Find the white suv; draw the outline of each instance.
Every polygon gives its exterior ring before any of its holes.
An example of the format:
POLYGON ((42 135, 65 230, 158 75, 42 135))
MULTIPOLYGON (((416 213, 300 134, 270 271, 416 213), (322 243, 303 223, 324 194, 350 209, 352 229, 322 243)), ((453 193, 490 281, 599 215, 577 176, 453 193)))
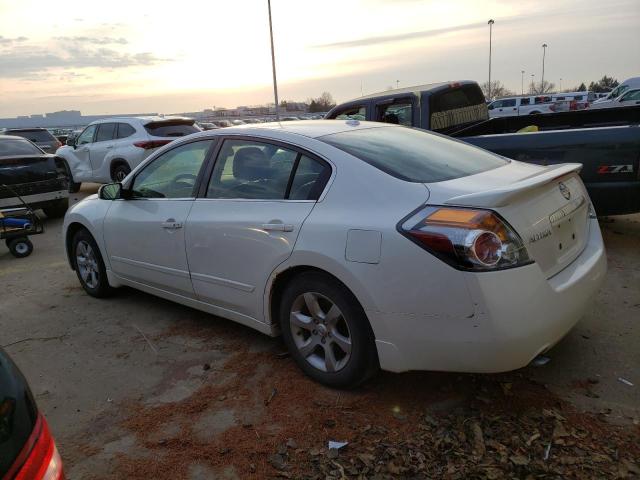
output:
POLYGON ((122 181, 128 173, 158 148, 169 143, 176 138, 200 131, 193 119, 177 117, 123 117, 98 120, 88 125, 76 139, 57 150, 56 154, 64 159, 71 175, 69 186, 72 193, 78 191, 82 182, 108 183, 114 181, 122 181))

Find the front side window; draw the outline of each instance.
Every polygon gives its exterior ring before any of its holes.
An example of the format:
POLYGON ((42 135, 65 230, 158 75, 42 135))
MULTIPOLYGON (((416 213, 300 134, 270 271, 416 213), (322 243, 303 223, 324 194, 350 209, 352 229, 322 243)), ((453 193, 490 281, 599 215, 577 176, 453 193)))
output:
POLYGON ((386 123, 396 124, 408 126, 412 126, 413 112, 412 102, 405 101, 388 105, 378 106, 378 121, 386 123))
POLYGON ((623 101, 627 101, 640 100, 640 90, 633 90, 635 91, 630 91, 623 95, 620 99, 621 103, 623 101))
POLYGON ((130 125, 125 123, 118 123, 117 126, 117 139, 120 139, 128 137, 134 134, 135 133, 135 129, 130 125))
POLYGON ((214 167, 207 191, 206 198, 229 199, 292 200, 317 200, 322 192, 331 174, 331 167, 324 162, 287 148, 252 140, 229 140, 224 141, 214 167))
POLYGON ((170 150, 157 158, 149 164, 135 177, 132 188, 132 197, 137 198, 190 198, 195 196, 196 179, 213 141, 207 140, 185 144, 170 150))
POLYGON ((114 123, 99 124, 95 142, 107 141, 111 140, 115 137, 116 124, 114 123))
POLYGON ((514 107, 516 104, 516 99, 505 99, 503 102, 503 107, 514 107))
POLYGON ((398 127, 379 127, 353 130, 323 136, 318 139, 336 147, 397 178, 411 182, 429 183, 450 180, 479 173, 506 165, 508 161, 494 154, 468 144, 422 130, 398 127))
POLYGON ((86 128, 78 138, 77 145, 81 145, 89 143, 92 143, 93 141, 94 134, 97 127, 97 125, 91 125, 86 128))
POLYGON ((341 111, 337 112, 334 118, 338 120, 366 120, 366 106, 356 106, 354 107, 350 107, 341 111))

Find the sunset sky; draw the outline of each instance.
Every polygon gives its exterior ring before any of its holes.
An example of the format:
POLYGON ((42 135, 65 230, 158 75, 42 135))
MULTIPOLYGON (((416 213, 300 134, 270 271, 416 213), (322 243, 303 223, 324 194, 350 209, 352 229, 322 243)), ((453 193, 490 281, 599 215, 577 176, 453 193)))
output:
MULTIPOLYGON (((543 42, 548 44, 544 78, 566 88, 611 74, 620 80, 640 74, 640 0, 521 0, 517 1, 475 0, 422 1, 414 0, 272 0, 280 98, 302 100, 329 91, 339 101, 396 86, 397 79, 400 87, 453 79, 487 80, 489 30, 486 20, 494 18, 492 76, 519 93, 521 85, 521 70, 525 70, 525 89, 533 73, 540 81, 543 42)), ((271 70, 266 0, 218 0, 178 2, 117 0, 107 2, 85 1, 0 0, 0 118, 78 108, 85 114, 154 112, 169 113, 272 102, 271 70)))

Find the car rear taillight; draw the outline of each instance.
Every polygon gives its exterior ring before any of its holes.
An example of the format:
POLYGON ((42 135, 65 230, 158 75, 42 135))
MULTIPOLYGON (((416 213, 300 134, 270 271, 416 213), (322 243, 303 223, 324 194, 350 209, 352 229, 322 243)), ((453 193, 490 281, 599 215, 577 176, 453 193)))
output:
MULTIPOLYGON (((21 465, 17 465, 19 469, 16 473, 14 477, 7 477, 16 480, 63 480, 64 476, 63 467, 61 459, 45 418, 39 414, 33 431, 25 447, 31 449, 24 452, 26 457, 21 465)), ((18 463, 22 456, 22 452, 17 461, 18 463)))
POLYGON ((59 141, 56 141, 54 148, 56 150, 64 145, 59 141))
POLYGON ((455 207, 426 206, 413 213, 400 224, 399 231, 409 239, 434 255, 457 269, 473 271, 487 271, 514 267, 532 263, 520 237, 497 213, 489 210, 455 207))
POLYGON ((145 149, 151 149, 160 147, 165 145, 169 143, 174 140, 151 140, 147 141, 142 141, 134 142, 134 146, 145 149))

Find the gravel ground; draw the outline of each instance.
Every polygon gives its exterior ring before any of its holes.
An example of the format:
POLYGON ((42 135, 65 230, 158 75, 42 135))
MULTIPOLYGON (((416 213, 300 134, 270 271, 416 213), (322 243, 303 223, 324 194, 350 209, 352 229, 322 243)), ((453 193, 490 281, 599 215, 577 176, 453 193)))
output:
MULTIPOLYGON (((66 262, 62 244, 60 220, 47 220, 45 235, 33 237, 35 251, 29 258, 17 260, 0 246, 0 344, 10 353, 26 375, 56 437, 69 478, 261 478, 278 476, 292 478, 604 478, 639 475, 640 395, 640 215, 600 219, 610 261, 606 282, 586 317, 550 354, 550 364, 501 375, 467 375, 420 372, 397 375, 384 373, 357 391, 339 392, 322 387, 305 378, 284 354, 281 342, 225 320, 125 288, 109 301, 87 297, 66 262), (326 449, 329 439, 350 443, 339 452, 326 449)), ((96 190, 88 186, 76 199, 96 190)))

